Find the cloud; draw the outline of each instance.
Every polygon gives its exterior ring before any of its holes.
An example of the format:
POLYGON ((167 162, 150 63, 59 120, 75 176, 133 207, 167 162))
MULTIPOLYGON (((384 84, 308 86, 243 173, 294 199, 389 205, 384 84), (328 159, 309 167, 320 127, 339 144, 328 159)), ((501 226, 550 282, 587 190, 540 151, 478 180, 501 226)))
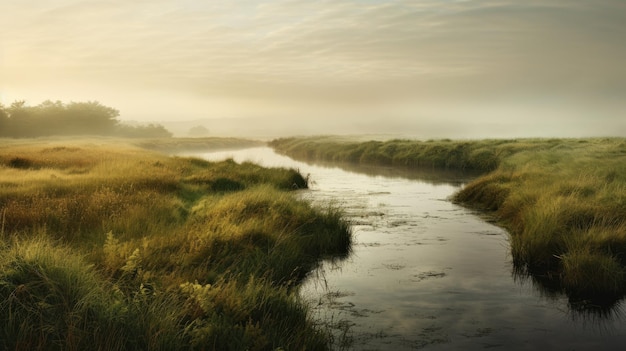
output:
POLYGON ((291 0, 219 2, 179 1, 83 1, 55 0, 47 2, 7 1, 0 4, 0 12, 4 13, 2 43, 4 84, 51 86, 60 80, 67 86, 81 86, 104 90, 172 92, 197 98, 253 98, 273 100, 277 103, 293 101, 361 103, 376 100, 399 99, 434 100, 541 96, 546 95, 622 99, 626 91, 626 47, 622 44, 626 33, 626 3, 620 0, 582 1, 498 1, 494 0, 460 1, 421 0, 369 1, 341 0, 297 1, 291 0))

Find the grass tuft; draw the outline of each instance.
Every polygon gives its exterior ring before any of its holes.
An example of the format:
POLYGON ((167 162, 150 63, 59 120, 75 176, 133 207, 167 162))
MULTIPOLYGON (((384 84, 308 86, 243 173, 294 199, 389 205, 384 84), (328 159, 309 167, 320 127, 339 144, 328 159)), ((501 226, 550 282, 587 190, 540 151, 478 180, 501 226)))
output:
POLYGON ((306 179, 295 170, 261 167, 252 163, 212 162, 193 158, 171 157, 126 144, 122 145, 103 140, 93 143, 52 140, 22 141, 6 141, 0 150, 0 178, 0 349, 57 350, 95 349, 117 350, 138 349, 162 350, 283 349, 328 349, 329 338, 309 318, 308 306, 299 300, 295 286, 324 258, 344 257, 351 250, 351 229, 337 210, 318 208, 290 194, 293 189, 306 187, 306 179), (9 165, 15 159, 29 160, 28 167, 13 167, 9 165))
POLYGON ((294 157, 317 160, 362 162, 381 165, 408 166, 416 169, 429 167, 479 170, 484 173, 462 188, 454 197, 454 201, 491 212, 511 233, 510 245, 516 271, 534 272, 546 286, 564 290, 571 296, 584 299, 595 296, 611 296, 615 299, 626 294, 626 222, 626 143, 623 138, 478 140, 474 141, 431 140, 427 141, 398 140, 363 142, 333 137, 275 139, 271 144, 275 149, 294 157))

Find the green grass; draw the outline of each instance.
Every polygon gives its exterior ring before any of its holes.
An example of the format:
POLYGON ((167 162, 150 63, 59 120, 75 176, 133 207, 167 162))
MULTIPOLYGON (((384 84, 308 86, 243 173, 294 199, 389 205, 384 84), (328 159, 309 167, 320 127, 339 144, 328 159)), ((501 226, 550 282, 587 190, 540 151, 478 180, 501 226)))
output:
POLYGON ((308 138, 289 138, 273 140, 269 144, 277 151, 294 157, 312 160, 345 162, 416 168, 430 168, 483 171, 489 171, 497 168, 503 154, 512 152, 503 148, 493 149, 495 141, 455 142, 448 140, 428 141, 424 142, 412 140, 366 141, 355 141, 350 138, 326 137, 310 137, 308 138))
POLYGON ((0 349, 31 350, 133 349, 166 350, 221 350, 328 349, 329 335, 312 322, 307 305, 298 296, 295 287, 324 258, 344 257, 350 252, 351 232, 338 209, 313 207, 289 193, 294 189, 305 188, 308 182, 296 170, 263 168, 250 163, 238 164, 232 161, 214 162, 191 158, 172 157, 133 146, 101 140, 70 142, 61 140, 3 141, 0 147, 0 349))
POLYGON ((483 173, 454 195, 454 201, 491 212, 509 231, 512 256, 516 269, 540 276, 541 280, 575 298, 612 300, 624 296, 626 288, 626 138, 484 140, 468 141, 435 140, 429 141, 400 140, 360 142, 330 137, 276 139, 270 144, 277 150, 293 157, 318 160, 350 161, 360 163, 420 168, 429 167, 479 170, 483 173))

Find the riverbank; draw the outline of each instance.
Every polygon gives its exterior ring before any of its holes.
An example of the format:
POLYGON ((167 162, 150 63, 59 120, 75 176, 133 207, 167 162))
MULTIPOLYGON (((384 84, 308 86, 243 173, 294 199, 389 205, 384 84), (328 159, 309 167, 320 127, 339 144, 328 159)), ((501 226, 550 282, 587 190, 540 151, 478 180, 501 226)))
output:
POLYGON ((161 152, 168 154, 175 154, 183 152, 188 152, 212 150, 228 150, 255 147, 266 145, 262 141, 247 139, 223 137, 185 138, 178 137, 176 138, 163 138, 141 139, 135 141, 125 140, 138 146, 144 148, 161 152))
POLYGON ((475 141, 453 141, 449 140, 423 141, 402 140, 355 142, 345 138, 318 137, 281 139, 272 141, 270 145, 280 152, 299 159, 351 162, 355 163, 414 168, 448 168, 480 171, 484 174, 470 183, 454 196, 455 201, 490 212, 511 234, 511 252, 517 272, 529 273, 547 289, 566 292, 576 303, 606 303, 622 297, 626 290, 626 141, 622 138, 483 140, 475 141))
POLYGON ((201 349, 327 349, 328 333, 310 321, 309 307, 298 296, 294 288, 324 258, 344 258, 350 252, 351 232, 340 212, 334 208, 320 209, 294 197, 290 192, 307 186, 307 180, 294 170, 264 168, 250 163, 210 162, 193 158, 171 157, 127 144, 114 143, 104 140, 71 142, 56 140, 3 140, 0 150, 0 349, 88 349, 124 350, 129 349, 172 350, 201 349))

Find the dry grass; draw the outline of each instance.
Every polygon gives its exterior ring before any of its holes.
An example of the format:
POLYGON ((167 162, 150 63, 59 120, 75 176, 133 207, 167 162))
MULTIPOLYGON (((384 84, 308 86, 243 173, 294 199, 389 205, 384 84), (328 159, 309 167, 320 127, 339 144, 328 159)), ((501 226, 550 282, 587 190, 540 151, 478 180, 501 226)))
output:
POLYGON ((0 147, 0 292, 3 302, 0 307, 0 349, 155 349, 258 349, 295 348, 305 344, 310 349, 323 349, 328 346, 326 336, 310 322, 307 307, 292 289, 322 258, 346 255, 350 248, 351 236, 348 226, 337 211, 314 208, 288 193, 293 189, 306 187, 306 180, 294 170, 264 168, 248 163, 240 165, 232 161, 210 162, 198 159, 171 157, 127 144, 102 139, 70 142, 61 140, 5 141, 0 147))

